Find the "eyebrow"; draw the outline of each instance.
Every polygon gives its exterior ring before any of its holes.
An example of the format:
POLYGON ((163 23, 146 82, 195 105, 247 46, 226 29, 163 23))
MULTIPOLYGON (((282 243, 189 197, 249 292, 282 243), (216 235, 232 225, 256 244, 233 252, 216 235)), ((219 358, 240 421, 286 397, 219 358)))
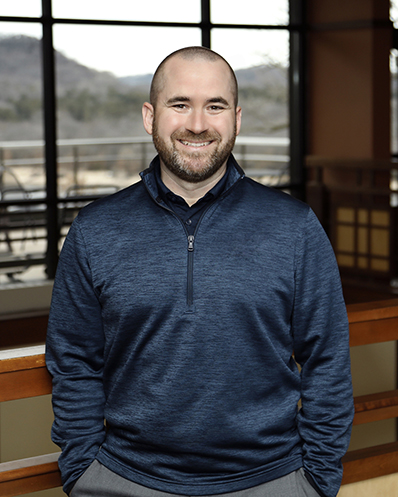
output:
MULTIPOLYGON (((192 98, 185 96, 174 96, 169 99, 165 102, 167 106, 168 105, 172 105, 179 102, 190 102, 192 98)), ((213 103, 220 103, 226 106, 230 106, 230 105, 227 100, 222 97, 212 97, 206 101, 206 104, 213 103)))
POLYGON ((171 105, 180 102, 189 102, 191 99, 189 97, 183 96, 175 96, 165 101, 166 105, 171 105))
POLYGON ((221 103, 227 106, 229 106, 230 105, 228 101, 222 97, 215 97, 208 100, 207 103, 221 103))

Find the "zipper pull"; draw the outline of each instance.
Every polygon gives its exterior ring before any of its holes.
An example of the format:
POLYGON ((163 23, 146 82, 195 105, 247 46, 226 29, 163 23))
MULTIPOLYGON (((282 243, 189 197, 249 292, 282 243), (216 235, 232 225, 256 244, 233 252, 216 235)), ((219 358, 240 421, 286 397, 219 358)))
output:
POLYGON ((188 238, 188 251, 193 251, 194 249, 194 237, 193 235, 189 235, 188 238))

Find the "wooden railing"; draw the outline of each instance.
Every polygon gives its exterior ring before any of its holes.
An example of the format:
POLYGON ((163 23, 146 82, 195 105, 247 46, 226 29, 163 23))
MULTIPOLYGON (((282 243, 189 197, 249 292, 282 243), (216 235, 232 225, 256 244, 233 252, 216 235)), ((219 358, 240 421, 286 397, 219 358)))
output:
MULTIPOLYGON (((51 378, 45 366, 44 346, 36 346, 0 352, 0 402, 39 396, 51 393, 51 378)), ((10 497, 61 486, 61 479, 57 463, 58 453, 54 453, 0 464, 0 496, 5 497, 10 497)))
MULTIPOLYGON (((348 305, 347 308, 350 327, 350 347, 398 340, 398 298, 384 301, 348 305)), ((344 468, 343 484, 352 483, 398 472, 398 442, 390 443, 352 451, 347 453, 343 460, 344 468)), ((355 410, 354 425, 398 417, 398 389, 364 396, 355 397, 355 410)))
MULTIPOLYGON (((51 393, 51 380, 45 366, 44 345, 0 352, 0 401, 4 401, 37 396, 51 393)), ((350 345, 354 346, 398 340, 398 298, 386 301, 347 305, 350 327, 350 345)), ((58 454, 50 454, 41 456, 0 464, 0 496, 10 497, 60 486, 61 480, 57 463, 58 454)), ((398 472, 398 441, 387 444, 348 452, 343 460, 344 468, 343 485, 398 472)), ((354 425, 398 417, 398 390, 355 397, 355 412, 354 425)))

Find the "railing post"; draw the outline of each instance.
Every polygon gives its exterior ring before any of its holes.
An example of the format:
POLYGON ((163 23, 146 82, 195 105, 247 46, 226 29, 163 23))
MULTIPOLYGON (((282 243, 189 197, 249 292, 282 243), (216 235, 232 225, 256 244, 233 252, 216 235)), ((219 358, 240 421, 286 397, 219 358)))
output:
POLYGON ((242 144, 244 145, 241 145, 241 163, 243 168, 247 167, 246 166, 246 145, 242 144))
POLYGON ((146 143, 144 142, 142 142, 141 147, 141 170, 143 170, 147 167, 148 163, 147 165, 146 143))
POLYGON ((79 161, 78 146, 74 146, 73 149, 73 179, 75 186, 78 186, 78 177, 79 161))
POLYGON ((0 148, 0 200, 2 197, 3 188, 4 186, 3 181, 3 177, 5 169, 4 164, 4 149, 2 148, 0 148))

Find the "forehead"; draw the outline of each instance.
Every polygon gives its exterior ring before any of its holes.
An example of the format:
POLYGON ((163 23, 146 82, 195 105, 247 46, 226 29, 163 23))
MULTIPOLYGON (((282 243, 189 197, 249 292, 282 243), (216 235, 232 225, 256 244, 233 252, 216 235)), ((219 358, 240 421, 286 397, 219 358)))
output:
POLYGON ((202 58, 188 59, 184 59, 181 57, 173 57, 165 66, 163 76, 162 86, 159 94, 161 98, 166 99, 179 95, 191 98, 202 98, 222 97, 227 100, 233 100, 232 79, 229 68, 223 60, 210 61, 202 58))

